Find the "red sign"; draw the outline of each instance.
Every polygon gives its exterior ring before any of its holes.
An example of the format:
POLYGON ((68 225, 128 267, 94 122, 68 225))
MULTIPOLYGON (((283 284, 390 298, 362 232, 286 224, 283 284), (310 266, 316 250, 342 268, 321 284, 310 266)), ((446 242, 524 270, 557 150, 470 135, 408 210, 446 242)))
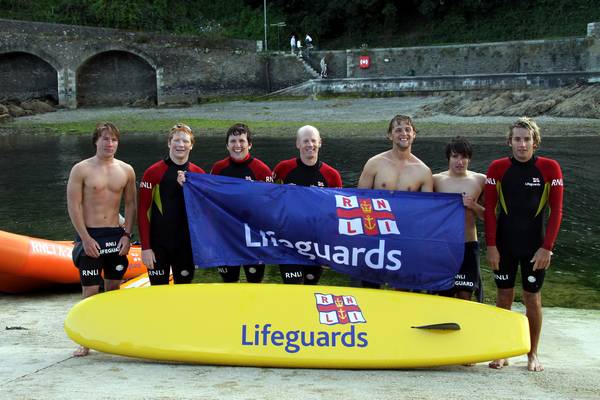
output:
POLYGON ((359 56, 359 68, 363 69, 367 69, 370 67, 371 59, 370 61, 370 56, 359 56))

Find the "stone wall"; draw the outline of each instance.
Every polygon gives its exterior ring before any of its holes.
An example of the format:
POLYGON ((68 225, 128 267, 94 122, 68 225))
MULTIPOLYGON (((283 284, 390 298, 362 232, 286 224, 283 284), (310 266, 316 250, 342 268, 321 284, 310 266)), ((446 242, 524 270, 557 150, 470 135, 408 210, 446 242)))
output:
MULTIPOLYGON (((151 97, 158 105, 176 103, 196 103, 199 97, 228 95, 261 94, 266 93, 264 65, 257 57, 257 42, 248 40, 210 40, 201 38, 150 33, 129 32, 117 30, 55 24, 0 20, 0 54, 10 57, 16 53, 26 53, 40 60, 39 65, 48 64, 54 71, 59 103, 71 107, 77 107, 80 100, 85 104, 126 104, 135 99, 151 97)), ((10 80, 23 82, 30 80, 32 75, 44 73, 42 69, 33 67, 22 71, 14 70, 10 80)), ((16 91, 4 75, 0 77, 0 93, 15 97, 23 97, 25 93, 16 91)), ((13 68, 7 65, 0 68, 8 69, 13 68)))
POLYGON ((144 60, 130 53, 113 51, 100 54, 91 58, 79 68, 78 76, 77 105, 82 106, 91 106, 104 105, 108 106, 128 104, 132 104, 143 99, 148 104, 156 104, 157 100, 156 91, 156 79, 154 69, 144 60))
POLYGON ((263 63, 264 61, 266 70, 268 67, 269 91, 270 92, 276 91, 288 87, 293 86, 306 81, 312 78, 310 74, 305 70, 302 64, 298 61, 297 57, 287 54, 283 55, 276 55, 263 58, 263 63))
POLYGON ((392 76, 424 76, 521 73, 589 71, 592 65, 590 58, 591 51, 597 44, 595 39, 589 37, 585 38, 571 38, 555 40, 524 41, 440 46, 351 50, 347 52, 348 78, 370 78, 392 76), (359 56, 369 56, 371 66, 367 69, 359 68, 359 56))
POLYGON ((320 72, 319 64, 322 57, 326 58, 328 77, 331 78, 343 78, 347 77, 347 54, 346 50, 337 50, 335 51, 315 51, 311 53, 311 64, 316 70, 320 72))
POLYGON ((309 81, 315 85, 304 85, 302 90, 339 92, 350 91, 396 91, 467 90, 475 88, 503 88, 533 85, 549 87, 577 82, 598 82, 600 70, 600 23, 589 23, 586 37, 552 40, 520 41, 459 45, 331 51, 314 51, 307 63, 319 72, 319 60, 326 56, 329 81, 311 80, 312 75, 297 57, 286 53, 266 54, 259 52, 257 42, 248 40, 211 40, 202 38, 55 24, 0 20, 0 97, 21 99, 33 97, 52 98, 64 106, 129 104, 142 99, 154 104, 195 104, 204 97, 236 95, 260 95, 309 81), (363 54, 371 58, 371 68, 359 69, 359 58, 363 54))
POLYGON ((47 98, 57 103, 58 101, 58 93, 57 74, 53 67, 39 58, 27 53, 18 52, 7 54, 0 54, 0 75, 2 83, 0 90, 0 100, 20 100, 34 98, 47 98), (27 79, 22 78, 27 75, 27 79))

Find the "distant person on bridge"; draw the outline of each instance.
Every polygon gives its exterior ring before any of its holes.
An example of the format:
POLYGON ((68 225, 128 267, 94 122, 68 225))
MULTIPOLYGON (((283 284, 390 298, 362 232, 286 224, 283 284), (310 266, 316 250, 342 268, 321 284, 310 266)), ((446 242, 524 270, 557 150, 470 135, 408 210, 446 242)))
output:
MULTIPOLYGON (((136 207, 135 173, 132 166, 115 158, 120 139, 120 131, 114 124, 108 122, 97 125, 94 131, 92 141, 95 151, 95 155, 76 164, 71 170, 67 185, 67 207, 72 224, 78 234, 73 251, 73 262, 79 270, 83 297, 85 298, 98 294, 100 287, 101 271, 104 278, 104 291, 117 290, 128 267, 127 255, 130 247, 131 233, 135 219, 136 207), (122 227, 119 219, 119 212, 122 199, 125 207, 125 220, 122 227)), ((77 357, 87 356, 90 348, 79 346, 73 355, 77 357)))
POLYGON ((305 37, 306 52, 306 56, 309 57, 310 57, 310 52, 313 48, 313 42, 312 38, 308 32, 305 37))
MULTIPOLYGON (((559 231, 562 217, 563 191, 563 178, 560 166, 555 160, 535 155, 535 151, 539 148, 541 141, 540 129, 533 119, 525 117, 518 119, 509 129, 507 142, 512 151, 512 156, 499 159, 492 162, 489 167, 484 191, 485 217, 485 234, 487 245, 487 261, 493 271, 497 290, 496 306, 510 310, 515 296, 514 286, 519 264, 521 269, 522 297, 529 323, 531 345, 527 367, 529 371, 544 371, 543 366, 539 360, 537 352, 542 326, 542 314, 541 291, 546 271, 550 266, 553 247, 559 231), (545 230, 544 228, 545 212, 548 207, 550 211, 545 230)), ((489 365, 490 368, 500 369, 508 365, 508 359, 493 360, 489 365)))
POLYGON ((297 44, 295 35, 292 35, 290 41, 291 50, 291 54, 294 55, 296 54, 296 50, 297 48, 296 46, 297 44))
POLYGON ((320 61, 320 69, 321 69, 320 73, 320 77, 323 78, 327 78, 327 69, 328 69, 325 56, 323 56, 320 61))

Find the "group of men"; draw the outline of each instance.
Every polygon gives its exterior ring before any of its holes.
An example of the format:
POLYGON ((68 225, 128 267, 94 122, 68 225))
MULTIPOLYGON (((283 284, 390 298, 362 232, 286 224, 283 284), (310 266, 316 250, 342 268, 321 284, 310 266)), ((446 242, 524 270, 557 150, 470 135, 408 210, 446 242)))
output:
MULTIPOLYGON (((461 194, 465 212, 465 246, 464 259, 451 290, 440 294, 468 300, 480 286, 479 249, 477 238, 476 218, 484 219, 488 263, 492 269, 497 287, 496 306, 510 309, 514 300, 515 279, 520 265, 524 301, 530 326, 531 350, 528 355, 528 370, 541 372, 543 368, 536 355, 542 324, 541 289, 562 218, 563 179, 559 164, 555 160, 534 155, 541 142, 540 129, 533 119, 522 117, 509 127, 507 139, 513 155, 492 162, 486 175, 468 170, 473 154, 472 146, 465 137, 456 137, 446 146, 447 170, 433 175, 429 167, 411 152, 417 131, 410 116, 397 115, 390 121, 387 134, 392 149, 376 155, 366 162, 358 182, 358 188, 400 191, 445 192, 461 194), (550 214, 544 231, 545 210, 549 206, 550 214)), ((147 266, 151 285, 167 284, 171 270, 175 284, 192 282, 195 268, 193 261, 182 187, 185 183, 185 172, 204 173, 202 169, 188 160, 195 141, 193 130, 185 124, 176 124, 169 132, 167 143, 169 155, 145 170, 138 192, 140 205, 136 205, 135 174, 131 166, 114 158, 121 137, 118 128, 109 122, 96 126, 93 136, 96 155, 73 166, 67 188, 68 210, 78 237, 73 256, 80 273, 84 298, 98 293, 103 272, 105 290, 117 290, 127 267, 127 257, 135 215, 137 215, 142 251, 142 261, 147 266), (125 204, 125 221, 118 221, 121 199, 125 204)), ((225 140, 228 157, 215 163, 210 173, 249 180, 308 186, 342 188, 340 172, 318 158, 322 142, 319 131, 311 125, 303 126, 297 131, 296 144, 299 156, 278 163, 272 172, 266 164, 251 155, 252 133, 246 124, 236 124, 228 129, 225 140)), ((317 284, 323 271, 322 266, 280 265, 282 282, 292 284, 317 284)), ((243 267, 248 282, 262 282, 265 265, 219 266, 219 272, 224 282, 238 282, 243 267)), ((498 369, 508 365, 507 359, 493 360, 488 366, 498 369)), ((75 356, 86 356, 90 350, 82 346, 75 351, 75 356)), ((365 287, 380 287, 374 283, 365 281, 360 284, 365 287)))

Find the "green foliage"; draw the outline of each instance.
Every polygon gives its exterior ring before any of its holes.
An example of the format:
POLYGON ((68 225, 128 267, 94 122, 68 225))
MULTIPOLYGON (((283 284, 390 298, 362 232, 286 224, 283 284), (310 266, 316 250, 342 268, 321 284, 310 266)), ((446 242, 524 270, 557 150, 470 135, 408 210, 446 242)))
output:
MULTIPOLYGON (((332 0, 267 0, 267 23, 286 22, 286 27, 282 29, 268 26, 269 48, 279 41, 281 48, 287 48, 287 40, 293 32, 301 38, 309 31, 319 48, 357 48, 362 43, 368 43, 370 47, 417 45, 444 43, 516 40, 585 35, 586 23, 600 20, 600 8, 595 0, 332 0)), ((141 31, 153 31, 233 38, 262 39, 264 30, 263 0, 189 0, 184 2, 171 0, 31 0, 0 0, 0 18, 4 18, 108 27, 141 31)))

